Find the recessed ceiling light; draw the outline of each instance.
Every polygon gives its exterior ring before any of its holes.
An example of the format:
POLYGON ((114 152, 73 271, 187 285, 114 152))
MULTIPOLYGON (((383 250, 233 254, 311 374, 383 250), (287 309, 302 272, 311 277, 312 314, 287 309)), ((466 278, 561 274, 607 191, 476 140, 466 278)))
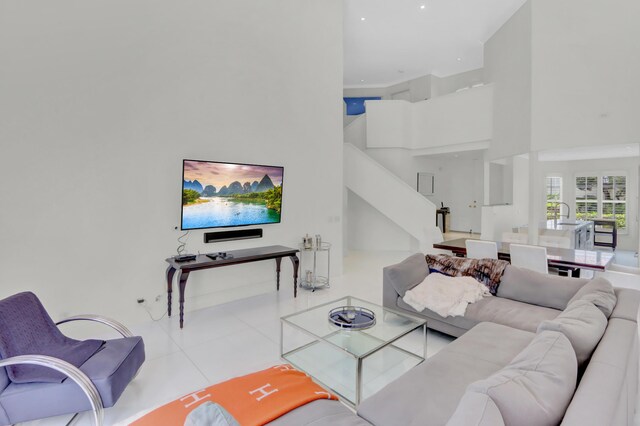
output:
POLYGON ((367 19, 365 17, 361 17, 360 19, 361 21, 365 21, 367 19))
POLYGON ((362 79, 359 81, 364 82, 366 81, 362 79))
POLYGON ((426 7, 427 6, 423 4, 424 5, 419 6, 421 7, 419 8, 424 10, 426 7))
POLYGON ((459 56, 457 59, 458 62, 461 62, 462 60, 461 56, 460 58, 459 56))

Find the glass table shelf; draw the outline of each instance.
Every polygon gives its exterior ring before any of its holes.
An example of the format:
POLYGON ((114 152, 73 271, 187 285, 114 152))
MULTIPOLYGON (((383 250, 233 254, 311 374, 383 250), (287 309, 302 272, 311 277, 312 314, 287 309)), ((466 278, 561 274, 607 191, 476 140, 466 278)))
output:
POLYGON ((281 357, 296 367, 307 373, 317 381, 337 394, 346 402, 355 407, 364 399, 424 360, 426 356, 426 319, 398 312, 358 298, 348 296, 306 310, 282 317, 281 322, 281 357), (342 306, 360 306, 375 312, 376 325, 363 330, 342 329, 329 322, 328 315, 330 310, 342 306), (410 333, 422 327, 422 353, 418 354, 394 344, 410 333))

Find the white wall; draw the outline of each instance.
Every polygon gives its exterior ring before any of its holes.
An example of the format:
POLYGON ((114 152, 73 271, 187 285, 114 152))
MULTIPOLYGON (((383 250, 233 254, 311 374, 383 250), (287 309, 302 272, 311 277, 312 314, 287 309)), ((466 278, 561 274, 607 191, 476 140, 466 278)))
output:
POLYGON ((385 100, 383 101, 366 101, 367 114, 366 125, 366 144, 368 148, 410 148, 412 143, 413 133, 413 104, 402 100, 385 100))
POLYGON ((529 160, 529 155, 514 156, 512 160, 513 166, 513 181, 512 185, 513 191, 513 197, 512 195, 514 209, 513 211, 512 222, 515 226, 519 226, 528 222, 528 215, 530 203, 529 189, 530 185, 529 160))
MULTIPOLYGON (((334 244, 332 271, 341 271, 342 159, 342 4, 337 0, 317 2, 295 0, 210 2, 199 0, 186 4, 166 0, 133 2, 118 0, 83 2, 60 0, 55 2, 14 0, 2 2, 0 17, 0 142, 0 197, 3 201, 0 223, 0 256, 3 272, 1 297, 25 290, 37 292, 55 318, 67 313, 96 312, 135 322, 147 317, 134 299, 164 293, 165 258, 175 253, 180 214, 181 160, 185 158, 281 165, 285 166, 283 224, 264 226, 264 239, 203 245, 201 231, 192 232, 187 250, 205 252, 273 244, 296 245, 302 235, 318 233, 334 244)), ((247 295, 274 290, 275 268, 271 261, 195 273, 188 279, 187 310, 247 295)), ((282 291, 291 292, 291 265, 283 262, 282 291)))
POLYGON ((349 224, 346 237, 347 239, 348 249, 355 250, 369 251, 373 250, 394 251, 409 251, 417 249, 418 243, 416 239, 412 237, 405 231, 373 207, 352 191, 348 191, 348 206, 347 220, 349 224))
MULTIPOLYGON (((403 149, 367 149, 365 153, 399 177, 415 190, 417 185, 417 172, 424 172, 435 173, 435 191, 433 195, 425 197, 439 207, 443 203, 451 208, 452 213, 447 219, 450 224, 450 229, 467 232, 472 229, 476 232, 480 230, 481 222, 481 207, 484 195, 483 181, 484 177, 483 162, 483 157, 481 152, 442 155, 437 157, 421 156, 411 156, 410 151, 403 149), (476 207, 468 207, 473 204, 476 200, 476 207)), ((402 250, 406 245, 400 235, 396 235, 392 241, 403 241, 403 245, 395 245, 393 249, 402 250)), ((386 226, 382 221, 375 226, 386 226)), ((370 207, 366 204, 362 209, 370 207)))
MULTIPOLYGON (((427 75, 385 87, 359 88, 345 88, 343 92, 343 97, 380 97, 384 100, 395 100, 402 99, 411 102, 417 102, 452 93, 461 88, 470 87, 476 84, 484 82, 483 69, 477 69, 445 77, 438 77, 434 75, 427 75)), ((343 119, 344 126, 346 126, 354 120, 354 116, 346 116, 346 105, 345 104, 343 119)))
POLYGON ((410 102, 416 102, 456 92, 456 90, 484 82, 484 70, 481 68, 461 73, 443 77, 432 75, 426 75, 411 80, 405 81, 385 87, 357 88, 345 88, 343 92, 345 97, 359 97, 380 96, 384 100, 392 100, 394 94, 408 91, 410 94, 410 102))
POLYGON ((484 69, 478 69, 443 77, 432 76, 431 83, 431 97, 440 96, 455 92, 459 89, 472 86, 481 83, 485 83, 484 74, 484 69))
POLYGON ((531 99, 532 95, 531 82, 532 65, 531 56, 531 2, 527 2, 485 44, 484 55, 484 78, 487 83, 492 83, 494 87, 493 102, 493 136, 487 159, 492 160, 508 157, 529 152, 531 141, 531 99))
POLYGON ((363 114, 356 117, 349 125, 344 128, 344 143, 350 143, 362 150, 366 150, 366 115, 363 114))
POLYGON ((394 95, 405 92, 409 92, 409 97, 408 101, 413 102, 421 101, 431 97, 431 81, 433 76, 429 75, 425 75, 414 79, 402 82, 385 87, 359 88, 345 88, 343 91, 343 97, 380 97, 384 100, 390 100, 394 99, 394 95))
POLYGON ((640 25, 640 2, 633 0, 590 1, 578 0, 537 0, 532 2, 533 24, 533 66, 532 149, 536 150, 616 144, 635 143, 640 142, 640 85, 637 80, 640 73, 640 25))
MULTIPOLYGON (((434 237, 435 205, 418 193, 415 189, 354 145, 350 144, 344 144, 344 182, 345 186, 359 196, 417 240, 419 249, 424 252, 432 246, 434 237)), ((369 232, 376 232, 372 228, 369 232)))
POLYGON ((492 106, 493 86, 485 86, 450 94, 425 101, 414 103, 399 100, 367 101, 367 116, 366 143, 368 148, 397 148, 418 149, 448 147, 468 143, 485 142, 491 139, 493 115, 492 106))
POLYGON ((489 195, 489 204, 493 205, 506 203, 505 198, 505 164, 493 163, 489 163, 489 180, 490 184, 489 195))
MULTIPOLYGON (((401 228, 361 198, 351 191, 347 191, 348 195, 347 215, 348 229, 346 236, 348 249, 359 250, 381 250, 406 251, 414 249, 418 242, 401 228)), ((422 162, 418 159, 409 155, 409 151, 402 149, 365 149, 363 136, 362 143, 358 143, 358 136, 362 133, 348 131, 355 123, 345 128, 345 143, 352 143, 372 158, 412 187, 416 188, 416 176, 417 170, 424 168, 422 162)), ((366 120, 365 116, 360 120, 366 120)))
POLYGON ((482 207, 484 196, 483 182, 484 178, 483 156, 479 153, 468 153, 457 156, 449 155, 435 159, 436 167, 426 171, 435 173, 435 188, 434 195, 426 197, 439 207, 443 202, 445 206, 450 207, 451 213, 447 218, 451 230, 465 232, 480 232, 481 228, 482 207))
MULTIPOLYGON (((493 87, 489 85, 437 97, 427 101, 416 103, 411 105, 413 117, 412 118, 411 147, 415 149, 439 147, 475 142, 486 141, 492 139, 493 103, 493 87)), ((377 141, 378 137, 373 128, 373 120, 384 120, 377 116, 370 116, 368 121, 372 123, 368 133, 368 140, 377 141)))

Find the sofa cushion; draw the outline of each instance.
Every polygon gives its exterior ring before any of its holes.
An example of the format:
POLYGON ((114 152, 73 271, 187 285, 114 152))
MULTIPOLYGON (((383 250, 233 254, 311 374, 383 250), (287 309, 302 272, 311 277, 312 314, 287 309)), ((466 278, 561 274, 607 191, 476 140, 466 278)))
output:
POLYGON ((637 322, 638 314, 638 308, 640 304, 640 291, 632 289, 622 288, 614 288, 617 301, 614 309, 609 319, 614 318, 625 319, 630 321, 637 322))
POLYGON ((537 331, 540 332, 547 330, 561 332, 569 339, 575 351, 579 368, 583 365, 590 357, 605 331, 607 324, 607 320, 603 313, 596 307, 592 303, 585 300, 578 300, 571 303, 556 319, 544 321, 539 325, 537 331))
POLYGON ((548 308, 524 303, 498 297, 486 297, 476 302, 468 305, 464 316, 459 316, 443 318, 436 313, 428 309, 418 312, 405 302, 399 298, 396 305, 401 308, 425 317, 439 320, 460 328, 466 330, 470 329, 479 323, 484 322, 490 322, 504 325, 526 331, 535 333, 540 322, 553 319, 557 317, 560 311, 548 308))
POLYGON ((540 322, 556 318, 560 312, 558 310, 540 306, 533 305, 499 297, 487 297, 475 303, 468 305, 465 315, 469 320, 480 322, 486 321, 500 324, 535 333, 540 322))
POLYGON ((635 407, 637 376, 633 376, 633 370, 638 363, 638 331, 636 323, 622 319, 612 318, 598 346, 594 352, 564 417, 562 425, 595 425, 628 424, 626 423, 614 423, 612 420, 616 415, 620 401, 630 399, 635 407))
POLYGON ((303 426, 307 425, 320 426, 370 426, 370 423, 358 417, 344 405, 340 401, 321 399, 306 404, 266 424, 269 426, 303 426))
POLYGON ((425 257, 423 254, 418 253, 411 256, 399 263, 394 265, 388 266, 383 269, 383 273, 385 282, 390 282, 400 296, 404 297, 406 291, 414 287, 423 281, 429 273, 429 271, 425 257))
POLYGON ((532 339, 535 334, 492 323, 481 323, 405 374, 362 402, 358 408, 358 414, 366 420, 376 425, 398 425, 409 426, 444 425, 453 414, 468 385, 473 382, 487 377, 509 363, 532 339))
POLYGON ((499 409, 505 424, 512 425, 556 425, 560 423, 575 390, 577 378, 577 364, 575 354, 568 339, 561 333, 550 331, 543 331, 537 335, 525 349, 515 357, 509 365, 486 379, 473 383, 468 387, 467 392, 483 393, 489 396, 499 409))
POLYGON ((548 274, 544 274, 523 268, 515 267, 511 265, 506 268, 497 292, 497 296, 530 304, 561 310, 565 309, 569 301, 589 280, 583 279, 557 276, 548 274))
POLYGON ((589 301, 601 310, 608 319, 611 315, 616 304, 617 300, 613 287, 609 281, 603 278, 594 278, 582 287, 572 298, 569 303, 580 299, 589 301))
MULTIPOLYGON (((427 320, 434 319, 445 322, 461 329, 468 330, 477 325, 479 321, 471 319, 466 316, 459 316, 443 318, 436 313, 428 309, 425 309, 419 312, 405 302, 402 298, 398 298, 397 305, 400 309, 406 310, 413 314, 417 314, 426 317, 427 320)), ((427 323, 427 327, 431 328, 429 323, 427 323)))
POLYGON ((456 410, 445 426, 505 426, 502 417, 498 408, 493 401, 488 395, 474 392, 466 392, 459 403, 456 410))

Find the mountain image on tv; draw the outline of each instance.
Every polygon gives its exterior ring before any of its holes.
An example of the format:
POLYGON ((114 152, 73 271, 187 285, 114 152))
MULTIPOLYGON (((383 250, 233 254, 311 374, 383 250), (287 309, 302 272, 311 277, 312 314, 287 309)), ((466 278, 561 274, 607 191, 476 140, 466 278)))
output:
POLYGON ((183 166, 182 213, 182 230, 275 223, 281 222, 283 167, 188 160, 184 160, 183 166))

